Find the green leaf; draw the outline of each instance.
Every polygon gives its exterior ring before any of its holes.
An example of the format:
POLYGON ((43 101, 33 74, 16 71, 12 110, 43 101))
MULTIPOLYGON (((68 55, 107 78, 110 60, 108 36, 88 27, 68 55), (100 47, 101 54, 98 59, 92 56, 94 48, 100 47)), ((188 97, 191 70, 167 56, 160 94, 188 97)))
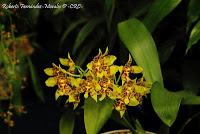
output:
POLYGON ((190 48, 194 45, 197 44, 197 43, 200 38, 200 21, 197 22, 197 23, 193 28, 190 35, 189 40, 186 51, 186 54, 190 48))
POLYGON ((32 83, 34 88, 33 88, 35 92, 39 99, 43 102, 45 101, 43 92, 41 86, 39 79, 39 77, 35 67, 32 62, 30 58, 28 58, 28 62, 30 70, 32 83))
POLYGON ((134 133, 135 132, 135 128, 134 127, 131 123, 131 120, 133 121, 136 119, 132 119, 129 117, 127 113, 126 112, 122 118, 119 116, 119 112, 115 111, 113 111, 111 118, 112 120, 126 127, 127 128, 128 128, 134 133))
POLYGON ((181 103, 182 97, 179 95, 173 92, 171 92, 165 89, 157 82, 155 82, 152 87, 151 92, 151 101, 155 111, 162 120, 163 122, 169 126, 171 126, 175 120, 177 116, 178 111, 181 103))
POLYGON ((80 31, 75 41, 75 43, 73 47, 73 54, 75 54, 77 50, 84 41, 94 29, 98 24, 102 22, 102 18, 98 17, 95 17, 92 19, 84 26, 83 27, 80 31))
POLYGON ((200 77, 200 72, 199 67, 200 69, 200 64, 198 60, 184 60, 184 62, 182 66, 182 82, 183 88, 190 91, 194 93, 197 93, 199 88, 200 88, 200 81, 199 83, 200 77))
POLYGON ((132 19, 125 21, 118 24, 118 30, 120 38, 124 44, 128 49, 132 55, 137 64, 144 68, 144 76, 146 80, 153 83, 157 81, 160 85, 156 84, 152 89, 151 94, 151 99, 153 107, 155 111, 162 121, 169 126, 171 126, 175 120, 178 112, 182 97, 178 95, 175 93, 167 91, 164 87, 161 71, 157 52, 155 44, 150 34, 143 24, 138 20, 136 19, 132 19))
MULTIPOLYGON (((82 66, 88 57, 88 56, 92 51, 93 49, 99 45, 102 39, 103 38, 91 38, 91 40, 88 40, 87 44, 83 46, 82 47, 82 52, 81 50, 77 56, 76 60, 75 61, 76 65, 82 66)), ((98 37, 102 37, 104 34, 105 33, 101 30, 99 30, 99 32, 94 36, 98 37)))
POLYGON ((95 102, 92 98, 89 98, 85 100, 84 111, 84 118, 85 126, 87 134, 97 134, 99 131, 103 126, 111 115, 112 113, 113 101, 109 99, 105 99, 102 101, 95 102))
POLYGON ((135 3, 134 8, 131 9, 132 12, 131 13, 130 18, 137 17, 144 15, 147 11, 151 5, 152 4, 152 0, 138 0, 140 1, 136 1, 135 0, 134 5, 135 3))
POLYGON ((113 0, 105 0, 104 7, 105 13, 107 20, 106 18, 107 24, 107 26, 109 33, 111 29, 112 20, 115 8, 115 2, 117 1, 113 0))
POLYGON ((198 20, 200 13, 200 9, 199 11, 200 7, 200 1, 198 0, 190 0, 188 7, 187 18, 188 23, 187 21, 188 25, 187 23, 187 29, 189 29, 191 24, 195 22, 196 20, 197 22, 197 18, 198 20))
MULTIPOLYGON (((95 38, 91 40, 90 40, 86 46, 85 44, 82 48, 82 52, 81 50, 80 53, 78 55, 75 63, 80 66, 82 66, 88 57, 88 56, 92 51, 98 44, 101 40, 101 38, 95 38)), ((100 33, 99 35, 98 33, 99 36, 97 37, 101 37, 100 33)))
POLYGON ((69 110, 65 112, 62 116, 59 123, 59 128, 60 134, 73 134, 74 125, 75 121, 75 116, 73 111, 71 110, 70 112, 69 110))
POLYGON ((65 32, 63 34, 60 41, 60 49, 62 49, 62 45, 63 45, 65 39, 66 39, 70 32, 72 32, 76 27, 77 29, 77 25, 78 26, 86 21, 85 19, 80 19, 76 21, 71 23, 70 24, 67 28, 65 32))
POLYGON ((160 21, 162 21, 162 19, 170 13, 173 9, 177 7, 177 5, 182 1, 180 0, 155 0, 149 10, 143 21, 145 25, 149 30, 149 31, 153 32, 160 21))
MULTIPOLYGON (((30 23, 34 25, 37 23, 40 11, 40 9, 36 8, 29 8, 31 9, 27 10, 28 12, 28 16, 27 16, 30 23)), ((33 5, 31 4, 35 5, 40 1, 38 0, 29 0, 31 1, 27 1, 29 5, 33 5)))
POLYGON ((159 57, 161 65, 163 65, 170 57, 176 45, 176 41, 172 40, 167 40, 164 44, 160 45, 162 46, 158 48, 159 57))
POLYGON ((163 86, 163 80, 160 67, 159 60, 156 47, 154 42, 150 34, 143 24, 138 20, 136 19, 129 19, 129 20, 122 22, 118 24, 118 30, 120 38, 129 51, 132 55, 137 64, 144 68, 144 75, 146 80, 153 83, 153 82, 157 81, 161 83, 163 86))
POLYGON ((139 134, 146 134, 145 131, 142 126, 138 119, 136 119, 134 123, 136 128, 136 130, 138 133, 139 134))
POLYGON ((195 95, 195 94, 190 91, 186 90, 182 91, 181 92, 180 90, 179 95, 183 97, 182 104, 189 105, 199 105, 200 103, 200 96, 195 95))

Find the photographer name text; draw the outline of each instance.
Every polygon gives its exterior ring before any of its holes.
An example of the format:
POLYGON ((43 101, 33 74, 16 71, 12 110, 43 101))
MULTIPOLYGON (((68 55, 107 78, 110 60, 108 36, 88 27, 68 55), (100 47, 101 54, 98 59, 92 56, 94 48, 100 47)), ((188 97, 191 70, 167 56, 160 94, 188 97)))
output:
POLYGON ((83 8, 83 5, 81 4, 74 4, 76 3, 70 4, 59 4, 61 3, 53 4, 39 4, 41 3, 33 4, 21 4, 23 3, 16 4, 10 3, 8 4, 1 4, 1 8, 6 9, 15 9, 13 8, 17 9, 19 8, 24 9, 28 9, 33 8, 44 9, 42 8, 47 9, 52 9, 65 8, 74 9, 78 9, 83 8))

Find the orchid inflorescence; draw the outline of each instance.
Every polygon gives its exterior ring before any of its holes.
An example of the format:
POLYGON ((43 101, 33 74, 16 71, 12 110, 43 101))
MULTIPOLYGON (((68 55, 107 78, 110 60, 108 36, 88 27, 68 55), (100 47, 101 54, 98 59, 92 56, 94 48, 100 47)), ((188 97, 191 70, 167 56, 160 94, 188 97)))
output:
POLYGON ((24 88, 27 83, 27 76, 28 70, 27 65, 24 64, 28 61, 26 61, 26 57, 30 55, 33 51, 33 49, 30 43, 29 39, 27 35, 21 35, 16 37, 15 34, 17 31, 15 24, 11 24, 9 27, 5 27, 5 25, 1 23, 0 28, 0 38, 1 36, 0 43, 0 120, 1 120, 10 127, 12 127, 15 125, 14 116, 16 115, 20 115, 24 113, 26 113, 25 109, 21 102, 21 92, 24 88))
POLYGON ((73 103, 75 109, 77 107, 80 101, 80 95, 84 93, 84 98, 92 97, 96 102, 104 100, 107 97, 114 100, 114 109, 120 112, 121 118, 126 110, 126 105, 131 106, 135 106, 139 105, 142 101, 142 97, 151 91, 150 90, 151 84, 145 81, 144 77, 138 78, 131 78, 130 74, 136 75, 137 74, 142 74, 143 68, 139 66, 132 66, 132 59, 130 55, 128 62, 124 66, 120 66, 114 65, 114 61, 117 59, 116 56, 108 54, 108 47, 104 53, 100 50, 97 56, 95 56, 91 62, 87 64, 87 69, 85 70, 81 69, 80 67, 75 65, 68 52, 68 58, 59 58, 61 65, 69 67, 68 69, 64 69, 60 66, 53 64, 51 68, 47 68, 43 71, 50 77, 46 80, 46 86, 51 87, 57 86, 58 88, 55 94, 56 99, 60 96, 68 96, 67 103, 73 103))

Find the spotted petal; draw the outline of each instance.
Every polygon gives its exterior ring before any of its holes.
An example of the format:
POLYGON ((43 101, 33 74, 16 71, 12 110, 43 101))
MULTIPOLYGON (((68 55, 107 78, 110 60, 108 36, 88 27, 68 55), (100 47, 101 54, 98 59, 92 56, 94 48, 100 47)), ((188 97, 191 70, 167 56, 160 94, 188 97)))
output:
POLYGON ((74 96, 75 95, 71 94, 69 96, 69 102, 75 102, 76 101, 74 96))
POLYGON ((119 66, 113 65, 110 67, 110 75, 115 75, 119 70, 119 66))
POLYGON ((150 88, 142 86, 134 85, 135 90, 136 92, 142 94, 140 95, 144 95, 149 92, 150 88))
POLYGON ((115 58, 117 57, 113 55, 109 55, 104 57, 104 61, 108 66, 112 65, 117 58, 115 58))

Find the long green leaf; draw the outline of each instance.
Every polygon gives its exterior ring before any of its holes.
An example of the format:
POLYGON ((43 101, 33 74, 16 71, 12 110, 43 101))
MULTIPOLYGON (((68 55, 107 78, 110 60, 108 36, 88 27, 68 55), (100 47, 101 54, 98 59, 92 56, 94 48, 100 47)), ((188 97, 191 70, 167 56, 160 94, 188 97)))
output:
MULTIPOLYGON (((98 46, 99 42, 103 39, 101 38, 93 38, 87 42, 87 44, 82 47, 82 52, 81 50, 79 54, 78 54, 76 59, 75 62, 77 65, 82 66, 90 53, 91 53, 94 48, 98 46)), ((98 37, 103 37, 104 32, 103 31, 99 31, 96 35, 98 37)))
POLYGON ((75 41, 75 43, 73 47, 73 54, 75 54, 77 50, 83 42, 89 35, 100 22, 102 22, 102 18, 98 17, 95 17, 89 21, 80 31, 75 41))
POLYGON ((75 120, 75 116, 73 111, 66 111, 62 116, 59 123, 60 134, 73 134, 74 124, 75 120))
POLYGON ((187 105, 200 105, 200 96, 195 95, 195 94, 190 91, 186 90, 182 91, 181 92, 180 90, 179 95, 183 97, 182 104, 187 105))
POLYGON ((60 49, 62 49, 62 44, 63 46, 64 41, 69 34, 71 32, 79 25, 85 22, 87 20, 83 19, 81 19, 79 20, 74 22, 69 25, 69 26, 63 34, 60 41, 60 49))
POLYGON ((176 118, 180 104, 181 100, 181 97, 175 94, 164 89, 163 81, 160 66, 158 56, 155 44, 150 34, 143 24, 138 20, 136 19, 131 19, 126 21, 125 21, 118 24, 118 29, 119 35, 121 39, 124 44, 128 49, 132 55, 137 64, 143 67, 144 69, 144 77, 145 77, 147 81, 149 81, 153 83, 157 81, 161 84, 158 86, 156 85, 153 89, 152 87, 151 99, 153 107, 155 111, 163 122, 167 124, 170 127, 176 118))
POLYGON ((152 3, 152 0, 140 0, 136 2, 135 3, 134 7, 135 8, 131 9, 131 13, 130 18, 137 17, 144 15, 148 10, 152 3))
POLYGON ((185 60, 183 65, 182 66, 182 82, 183 88, 190 91, 194 93, 197 93, 199 88, 200 88, 200 81, 199 83, 200 79, 200 72, 199 67, 200 69, 200 64, 198 60, 185 60))
POLYGON ((177 116, 178 111, 181 103, 182 97, 177 94, 173 92, 168 91, 161 86, 158 82, 157 82, 153 84, 151 92, 151 98, 152 104, 154 108, 155 111, 162 120, 163 122, 169 126, 171 126, 175 120, 177 116))
POLYGON ((200 38, 200 22, 199 20, 192 30, 190 35, 188 45, 186 50, 186 54, 190 48, 197 43, 200 38))
POLYGON ((170 57, 176 45, 176 41, 172 40, 168 40, 162 44, 158 49, 159 58, 160 60, 160 64, 163 65, 170 57))
POLYGON ((107 20, 106 18, 107 24, 107 26, 109 33, 111 29, 112 20, 115 8, 115 4, 116 6, 115 2, 117 1, 113 0, 105 0, 104 7, 105 13, 107 20))
MULTIPOLYGON (((76 61, 75 61, 77 65, 82 66, 84 63, 88 56, 97 45, 101 39, 102 38, 97 38, 93 40, 88 43, 87 45, 83 46, 82 50, 78 55, 76 61)), ((99 35, 98 37, 100 37, 99 35)))
POLYGON ((149 10, 147 15, 145 17, 143 21, 145 25, 149 30, 149 31, 153 32, 159 22, 163 20, 162 19, 170 13, 181 1, 182 0, 155 0, 149 10))
POLYGON ((106 122, 110 116, 111 116, 112 112, 113 101, 109 99, 106 99, 102 101, 95 102, 93 99, 89 98, 85 100, 84 111, 84 118, 85 126, 87 134, 97 134, 102 127, 106 122))
MULTIPOLYGON (((40 9, 35 8, 31 8, 28 10, 28 14, 29 13, 27 17, 28 17, 29 22, 33 25, 35 25, 37 23, 39 15, 40 9)), ((40 1, 38 0, 29 0, 31 1, 27 1, 29 5, 33 5, 31 4, 35 5, 40 1)))
POLYGON ((30 70, 31 76, 33 87, 34 90, 36 94, 40 99, 43 103, 45 101, 44 96, 42 89, 40 85, 39 79, 37 78, 39 78, 36 70, 30 58, 28 58, 28 62, 30 70))
POLYGON ((195 23, 193 22, 197 21, 198 18, 200 14, 200 9, 199 11, 200 7, 200 0, 190 0, 188 7, 187 17, 188 21, 187 19, 188 23, 187 21, 188 25, 187 23, 187 29, 189 29, 192 23, 195 23))
POLYGON ((125 117, 127 116, 126 112, 122 119, 121 117, 120 117, 118 112, 117 111, 113 111, 111 118, 112 120, 124 126, 134 133, 135 132, 135 128, 134 127, 131 123, 131 121, 132 121, 136 120, 129 117, 125 117), (130 120, 127 120, 128 119, 130 120))
POLYGON ((157 81, 161 83, 163 86, 163 80, 161 72, 159 60, 157 50, 154 42, 153 39, 148 31, 142 23, 138 20, 133 18, 126 21, 122 22, 118 24, 118 29, 119 35, 121 39, 124 44, 128 49, 132 55, 137 64, 143 67, 144 69, 144 75, 147 80, 153 83, 153 82, 157 81))

